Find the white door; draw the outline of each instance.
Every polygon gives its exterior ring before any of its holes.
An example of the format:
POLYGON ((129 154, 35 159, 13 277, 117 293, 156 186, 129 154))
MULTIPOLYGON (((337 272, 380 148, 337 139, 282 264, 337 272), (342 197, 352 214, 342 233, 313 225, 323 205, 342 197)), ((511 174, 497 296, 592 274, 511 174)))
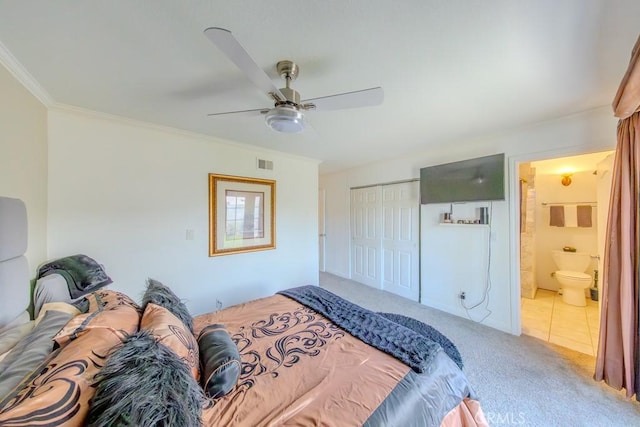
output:
POLYGON ((320 189, 319 192, 318 208, 319 210, 318 220, 319 242, 319 271, 324 273, 325 269, 325 241, 326 237, 325 220, 325 201, 326 193, 324 189, 320 189))
POLYGON ((419 182, 409 182, 397 184, 382 186, 382 269, 383 289, 415 301, 419 301, 419 182))
POLYGON ((382 207, 381 192, 381 186, 351 190, 351 233, 352 237, 351 278, 356 281, 380 289, 382 288, 381 275, 381 211, 382 207))

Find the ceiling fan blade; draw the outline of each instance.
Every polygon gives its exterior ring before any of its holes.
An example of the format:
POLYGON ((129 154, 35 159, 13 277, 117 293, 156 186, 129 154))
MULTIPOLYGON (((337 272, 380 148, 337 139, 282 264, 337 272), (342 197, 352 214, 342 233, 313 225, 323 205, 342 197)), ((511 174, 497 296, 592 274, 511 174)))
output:
POLYGON ((315 109, 324 111, 374 106, 379 105, 384 101, 384 93, 381 87, 367 89, 311 99, 302 101, 303 108, 305 108, 305 104, 311 104, 315 105, 315 109))
POLYGON ((211 113, 207 115, 209 116, 222 116, 226 115, 245 116, 257 116, 262 114, 266 114, 269 110, 269 108, 263 108, 259 109, 243 110, 226 112, 216 113, 211 113))
POLYGON ((307 116, 306 115, 304 119, 305 127, 304 133, 307 137, 311 137, 315 139, 319 139, 320 135, 312 124, 309 120, 307 116))
POLYGON ((261 90, 267 95, 274 94, 282 100, 286 99, 265 72, 258 66, 235 38, 230 31, 222 28, 212 27, 204 30, 204 34, 242 71, 243 71, 250 80, 261 90))

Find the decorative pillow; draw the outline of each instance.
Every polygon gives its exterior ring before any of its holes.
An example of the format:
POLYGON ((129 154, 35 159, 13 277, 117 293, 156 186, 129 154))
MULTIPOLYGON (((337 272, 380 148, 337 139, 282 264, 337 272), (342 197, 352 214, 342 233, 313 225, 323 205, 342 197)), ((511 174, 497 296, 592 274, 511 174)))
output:
MULTIPOLYGON (((51 354, 43 363, 31 371, 31 375, 0 402, 0 425, 27 426, 61 425, 70 426, 85 425, 89 407, 89 402, 95 391, 93 384, 94 378, 106 361, 111 349, 122 342, 125 338, 121 332, 103 328, 96 328, 89 331, 51 354)), ((45 318, 34 330, 45 324, 45 318)), ((56 312, 49 311, 46 316, 56 312)))
POLYGON ((53 349, 53 343, 52 338, 65 324, 71 318, 71 314, 52 310, 48 310, 41 321, 22 339, 17 343, 13 349, 0 363, 0 398, 5 397, 12 389, 25 380, 26 376, 38 368, 53 349))
POLYGON ((0 328, 0 333, 13 328, 20 325, 27 323, 31 320, 28 310, 27 312, 26 310, 22 312, 19 315, 9 322, 1 327, 0 328))
POLYGON ((59 274, 51 274, 37 279, 33 292, 33 309, 34 317, 38 316, 42 307, 45 303, 56 302, 70 302, 71 300, 67 283, 64 277, 59 274))
POLYGON ((207 396, 215 399, 223 396, 230 392, 237 383, 241 369, 241 361, 238 349, 223 325, 214 324, 206 327, 200 332, 198 339, 198 343, 202 368, 201 384, 207 396))
POLYGON ((140 323, 140 329, 147 329, 160 342, 171 349, 189 368, 195 380, 199 380, 200 376, 198 352, 198 345, 194 336, 178 317, 173 314, 167 309, 153 303, 148 303, 146 307, 140 323))
POLYGON ((49 303, 45 303, 40 310, 38 315, 35 320, 35 325, 37 326, 43 318, 46 312, 52 310, 67 313, 73 317, 80 314, 80 310, 73 305, 69 303, 65 302, 51 302, 49 303))
POLYGON ((10 350, 35 327, 33 320, 25 323, 15 326, 0 333, 0 354, 4 353, 10 350))
POLYGON ((127 338, 109 357, 102 369, 96 376, 95 386, 96 392, 91 401, 88 419, 89 425, 98 427, 110 426, 201 426, 200 418, 204 397, 196 380, 191 376, 188 368, 175 354, 172 350, 154 339, 150 332, 142 330, 127 338))
POLYGON ((134 308, 141 313, 143 311, 138 304, 125 294, 114 290, 100 290, 87 295, 86 298, 89 303, 89 307, 87 312, 91 312, 110 309, 116 306, 126 305, 134 308))
POLYGON ((77 315, 70 320, 53 339, 61 346, 71 340, 76 338, 90 329, 99 328, 104 328, 129 334, 137 331, 140 318, 139 306, 124 294, 114 291, 104 291, 94 292, 88 299, 91 308, 96 308, 96 310, 90 310, 86 313, 77 315))
POLYGON ((173 293, 171 289, 160 282, 150 278, 147 281, 147 287, 142 299, 142 307, 145 308, 148 303, 152 303, 164 307, 176 316, 188 327, 193 335, 193 319, 184 303, 173 293))

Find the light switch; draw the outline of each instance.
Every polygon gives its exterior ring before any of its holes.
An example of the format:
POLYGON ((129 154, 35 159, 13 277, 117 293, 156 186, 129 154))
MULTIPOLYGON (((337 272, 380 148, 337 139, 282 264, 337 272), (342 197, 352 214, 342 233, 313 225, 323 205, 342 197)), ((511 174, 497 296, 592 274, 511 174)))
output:
POLYGON ((194 240, 194 230, 192 229, 187 229, 186 232, 186 240, 194 240))

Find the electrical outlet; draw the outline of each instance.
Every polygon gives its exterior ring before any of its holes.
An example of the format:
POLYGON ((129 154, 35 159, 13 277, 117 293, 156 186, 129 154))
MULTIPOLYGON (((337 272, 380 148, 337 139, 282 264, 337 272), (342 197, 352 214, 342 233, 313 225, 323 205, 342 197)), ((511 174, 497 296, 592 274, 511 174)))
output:
POLYGON ((460 292, 459 297, 461 300, 465 300, 466 298, 466 294, 463 290, 463 292, 460 292))

